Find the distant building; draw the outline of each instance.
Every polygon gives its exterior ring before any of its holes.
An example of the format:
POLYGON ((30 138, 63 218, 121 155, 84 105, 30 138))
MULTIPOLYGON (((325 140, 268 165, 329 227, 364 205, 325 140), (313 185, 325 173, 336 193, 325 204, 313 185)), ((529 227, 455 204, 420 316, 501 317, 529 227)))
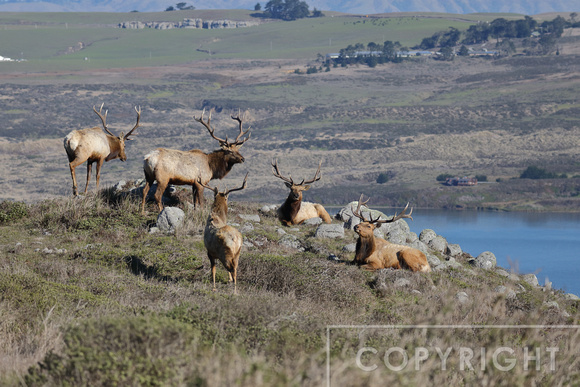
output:
POLYGON ((451 178, 447 178, 444 184, 450 186, 473 186, 477 185, 478 181, 476 178, 461 177, 449 177, 451 178))

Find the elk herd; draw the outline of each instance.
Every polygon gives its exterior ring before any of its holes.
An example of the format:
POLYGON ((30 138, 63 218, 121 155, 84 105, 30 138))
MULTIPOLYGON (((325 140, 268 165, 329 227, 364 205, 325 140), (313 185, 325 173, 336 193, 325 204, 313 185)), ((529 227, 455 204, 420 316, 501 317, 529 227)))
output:
MULTIPOLYGON (((239 132, 234 141, 218 137, 211 125, 211 110, 204 121, 205 109, 198 118, 192 117, 207 129, 211 137, 219 143, 219 149, 207 153, 199 149, 185 150, 158 148, 144 155, 143 168, 145 179, 140 208, 144 215, 148 192, 156 181, 158 183, 154 196, 159 211, 163 210, 162 196, 168 185, 191 185, 194 208, 203 207, 203 193, 205 187, 214 192, 214 199, 204 232, 204 243, 210 263, 214 290, 215 286, 216 260, 220 260, 229 274, 229 280, 234 283, 234 293, 236 293, 237 269, 243 241, 241 233, 235 228, 227 224, 228 194, 244 189, 247 184, 247 173, 240 187, 223 191, 209 185, 211 180, 224 178, 236 164, 244 163, 245 159, 240 152, 240 148, 251 136, 249 129, 243 130, 244 117, 231 115, 232 119, 237 122, 239 132)), ((412 209, 407 213, 408 207, 388 220, 365 218, 361 209, 369 200, 363 201, 362 194, 356 209, 352 209, 353 215, 361 220, 353 229, 358 236, 353 263, 367 270, 376 270, 385 268, 406 269, 417 272, 430 272, 430 267, 424 253, 415 248, 391 243, 374 235, 374 230, 384 224, 411 217, 412 209)), ((141 108, 134 107, 137 114, 135 126, 125 134, 115 135, 109 130, 106 120, 108 111, 103 112, 103 103, 98 111, 94 105, 93 110, 101 120, 103 129, 96 127, 71 131, 64 139, 64 147, 68 157, 73 186, 73 196, 79 196, 75 168, 87 161, 87 177, 84 193, 87 193, 91 174, 92 164, 96 162, 96 187, 98 191, 101 168, 104 162, 118 158, 126 162, 125 142, 131 140, 135 130, 140 127, 141 108)), ((321 160, 313 177, 308 180, 303 179, 297 184, 290 175, 284 176, 280 171, 277 160, 272 160, 272 175, 282 180, 290 192, 283 204, 277 209, 277 217, 283 226, 297 226, 312 218, 321 218, 324 223, 331 223, 331 217, 321 204, 303 201, 303 192, 311 188, 311 184, 321 179, 321 160)))

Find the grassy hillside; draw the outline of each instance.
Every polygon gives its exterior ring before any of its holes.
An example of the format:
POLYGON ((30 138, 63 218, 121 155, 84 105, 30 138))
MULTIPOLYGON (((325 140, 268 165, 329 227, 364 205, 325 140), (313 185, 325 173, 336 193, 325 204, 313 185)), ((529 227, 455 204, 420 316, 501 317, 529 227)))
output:
POLYGON ((466 16, 459 19, 455 16, 440 14, 430 14, 421 17, 415 16, 380 18, 370 18, 337 14, 321 18, 299 20, 292 22, 270 21, 254 27, 222 30, 195 30, 189 29, 167 30, 128 30, 116 28, 117 23, 128 21, 181 21, 185 18, 251 20, 251 11, 236 10, 232 11, 190 11, 151 13, 106 14, 102 13, 44 13, 32 14, 8 13, 0 16, 2 56, 28 59, 26 63, 2 63, 0 71, 34 71, 77 70, 116 67, 151 66, 178 64, 210 58, 207 51, 211 52, 211 59, 227 58, 262 59, 315 59, 318 53, 324 54, 360 42, 383 42, 387 40, 398 41, 407 46, 418 44, 422 38, 450 27, 465 29, 477 20, 490 20, 501 15, 466 16), (66 50, 82 41, 87 48, 65 55, 66 50), (196 51, 200 48, 206 51, 196 51))
POLYGON ((348 264, 354 258, 342 248, 356 240, 354 232, 347 230, 343 239, 314 238, 315 226, 305 225, 282 231, 275 215, 258 211, 259 204, 239 202, 231 198, 229 220, 246 229, 244 236, 247 243, 240 259, 237 297, 227 282, 227 273, 218 266, 218 290, 212 293, 209 266, 201 238, 208 210, 196 212, 179 200, 175 203, 186 211, 186 223, 173 234, 147 233, 156 215, 138 216, 138 198, 120 197, 107 190, 84 198, 48 200, 31 206, 6 202, 0 203, 0 311, 4 317, 0 329, 0 385, 57 385, 230 385, 251 386, 291 385, 318 386, 327 382, 327 363, 333 385, 372 384, 390 382, 405 385, 448 382, 470 384, 485 379, 494 384, 572 385, 580 381, 577 355, 580 345, 576 329, 492 328, 499 325, 546 325, 579 324, 578 302, 567 299, 561 292, 532 286, 521 277, 498 270, 473 269, 467 262, 468 253, 453 258, 437 253, 447 268, 427 274, 414 274, 404 270, 370 273, 348 264), (381 361, 386 350, 393 347, 404 348, 410 355, 410 366, 399 372, 390 371, 381 361), (475 326, 453 329, 370 329, 365 326, 420 324, 475 326), (474 348, 473 371, 460 371, 459 348, 474 348), (377 348, 377 358, 366 352, 362 365, 379 364, 374 372, 363 371, 356 363, 357 352, 363 347, 377 348), (533 363, 523 364, 523 347, 535 353, 537 347, 542 352, 538 371, 533 363), (427 348, 431 355, 415 372, 412 355, 417 348, 427 348), (444 368, 436 355, 436 347, 444 351, 451 346, 453 351, 444 368), (260 222, 241 221, 237 214, 260 214, 260 222), (558 349, 554 370, 550 370, 548 347, 558 349), (506 353, 494 361, 493 352, 506 347, 514 350, 513 356, 506 353), (505 366, 513 358, 518 366, 507 372, 495 365, 505 366), (482 361, 480 348, 488 350, 482 361), (295 248, 283 243, 291 239, 295 248))

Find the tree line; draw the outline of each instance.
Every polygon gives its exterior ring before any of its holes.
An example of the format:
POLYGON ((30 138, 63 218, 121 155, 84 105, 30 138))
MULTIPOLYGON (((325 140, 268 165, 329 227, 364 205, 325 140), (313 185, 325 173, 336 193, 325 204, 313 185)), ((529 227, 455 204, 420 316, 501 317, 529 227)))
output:
POLYGON ((445 31, 436 32, 431 36, 422 39, 421 43, 410 48, 402 46, 400 42, 387 40, 383 44, 371 42, 367 44, 357 43, 340 49, 338 58, 332 58, 333 64, 344 66, 357 63, 366 64, 371 67, 388 62, 401 62, 405 53, 411 50, 438 50, 438 54, 435 58, 443 60, 452 60, 455 55, 464 56, 471 55, 467 45, 482 44, 495 38, 495 54, 500 57, 516 53, 515 43, 511 39, 520 39, 524 55, 545 55, 557 52, 557 39, 560 38, 565 28, 574 27, 580 27, 580 22, 576 21, 577 13, 570 13, 570 21, 558 16, 553 20, 540 23, 528 16, 519 20, 496 19, 491 22, 483 22, 470 26, 465 32, 452 27, 445 31))

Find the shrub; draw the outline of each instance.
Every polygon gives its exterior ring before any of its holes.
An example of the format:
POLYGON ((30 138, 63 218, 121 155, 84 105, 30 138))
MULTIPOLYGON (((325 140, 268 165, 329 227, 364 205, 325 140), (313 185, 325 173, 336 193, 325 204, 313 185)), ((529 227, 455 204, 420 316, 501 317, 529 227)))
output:
POLYGON ((19 202, 3 201, 5 202, 0 203, 0 224, 9 223, 25 217, 28 215, 28 207, 24 202, 19 202))
POLYGON ((476 178, 478 182, 487 182, 488 180, 487 181, 487 176, 485 175, 476 175, 475 178, 476 178))
POLYGON ((520 178, 523 179, 527 178, 528 179, 546 179, 555 178, 558 176, 554 173, 548 172, 544 169, 540 168, 536 166, 529 166, 525 171, 521 173, 520 178))
POLYGON ((437 176, 436 179, 438 181, 444 181, 448 178, 455 176, 447 173, 445 173, 437 176))

